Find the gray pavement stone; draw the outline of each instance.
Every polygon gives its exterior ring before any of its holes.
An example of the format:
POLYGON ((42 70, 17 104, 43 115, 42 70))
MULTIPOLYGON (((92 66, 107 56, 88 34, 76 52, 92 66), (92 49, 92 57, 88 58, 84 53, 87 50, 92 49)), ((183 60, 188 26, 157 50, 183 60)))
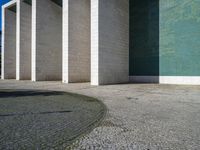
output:
POLYGON ((17 149, 64 149, 68 147, 75 139, 86 132, 91 131, 93 127, 97 125, 101 120, 106 112, 105 107, 101 102, 93 98, 70 93, 49 91, 33 90, 6 90, 0 89, 0 149, 4 150, 17 149))
POLYGON ((125 149, 142 150, 167 150, 171 149, 182 150, 200 150, 200 86, 157 85, 155 84, 125 84, 101 86, 91 86, 87 83, 81 84, 62 84, 59 82, 41 82, 35 83, 27 81, 23 81, 19 82, 15 81, 0 81, 0 88, 25 89, 35 89, 52 90, 73 92, 90 96, 100 99, 105 104, 108 109, 107 115, 106 116, 100 125, 87 134, 86 134, 75 141, 68 149, 75 149, 79 150, 90 149, 99 150, 114 149, 121 150, 125 149))

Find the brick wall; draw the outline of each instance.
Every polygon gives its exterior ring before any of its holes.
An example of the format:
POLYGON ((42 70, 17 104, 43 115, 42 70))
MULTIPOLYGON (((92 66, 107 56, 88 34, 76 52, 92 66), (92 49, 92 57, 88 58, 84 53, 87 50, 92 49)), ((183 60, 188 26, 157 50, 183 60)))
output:
POLYGON ((3 36, 2 43, 2 79, 15 79, 16 77, 16 12, 11 11, 7 9, 4 9, 3 14, 2 13, 3 18, 2 23, 3 21, 2 28, 2 32, 3 36))
POLYGON ((86 82, 90 81, 90 57, 91 59, 90 52, 90 0, 65 0, 67 1, 63 1, 63 81, 66 82, 86 82))
POLYGON ((29 5, 21 0, 19 0, 18 3, 17 11, 20 12, 16 15, 18 16, 17 31, 17 73, 16 75, 18 80, 25 79, 23 80, 31 79, 31 30, 32 32, 31 27, 31 5, 29 5))
POLYGON ((92 36, 91 34, 92 40, 92 69, 92 84, 97 85, 101 84, 122 83, 128 81, 129 67, 129 27, 129 0, 96 0, 91 3, 92 13, 92 36))
POLYGON ((49 0, 33 0, 32 3, 33 14, 32 19, 32 31, 33 29, 32 36, 32 79, 33 81, 42 80, 61 80, 62 76, 62 9, 60 6, 53 2, 49 0))

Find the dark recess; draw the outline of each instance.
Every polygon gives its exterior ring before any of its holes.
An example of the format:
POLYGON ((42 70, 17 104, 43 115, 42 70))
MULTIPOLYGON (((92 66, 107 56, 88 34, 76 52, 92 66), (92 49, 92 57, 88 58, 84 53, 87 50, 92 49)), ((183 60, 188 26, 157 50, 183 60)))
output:
POLYGON ((62 7, 62 0, 50 0, 56 3, 58 5, 62 7))
POLYGON ((16 5, 12 6, 7 9, 9 10, 16 13, 16 5))
POLYGON ((130 55, 129 53, 130 61, 130 75, 133 76, 158 76, 159 74, 159 0, 130 0, 130 55))
POLYGON ((32 0, 24 0, 23 2, 28 3, 26 4, 32 5, 32 0))

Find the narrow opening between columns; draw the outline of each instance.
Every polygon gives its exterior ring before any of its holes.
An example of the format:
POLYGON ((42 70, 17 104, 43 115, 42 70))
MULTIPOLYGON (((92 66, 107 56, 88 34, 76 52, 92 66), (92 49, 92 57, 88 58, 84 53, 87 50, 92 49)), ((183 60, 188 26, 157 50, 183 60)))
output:
POLYGON ((91 55, 90 40, 91 42, 90 35, 90 4, 90 0, 66 0, 68 1, 63 1, 63 82, 67 83, 71 83, 90 82, 90 76, 91 68, 90 70, 91 55))
POLYGON ((19 1, 18 18, 19 19, 18 21, 17 34, 18 32, 17 41, 18 46, 17 53, 17 80, 31 80, 31 45, 32 19, 32 0, 22 0, 24 1, 19 1))
POLYGON ((4 64, 3 69, 4 69, 3 73, 4 79, 16 79, 16 12, 17 14, 16 7, 16 3, 9 6, 4 10, 4 32, 3 30, 4 38, 4 48, 3 52, 4 57, 3 59, 5 60, 2 60, 4 64))
POLYGON ((60 5, 60 1, 58 0, 32 0, 32 5, 33 9, 32 13, 32 45, 32 80, 35 81, 61 81, 62 79, 62 5, 60 5))

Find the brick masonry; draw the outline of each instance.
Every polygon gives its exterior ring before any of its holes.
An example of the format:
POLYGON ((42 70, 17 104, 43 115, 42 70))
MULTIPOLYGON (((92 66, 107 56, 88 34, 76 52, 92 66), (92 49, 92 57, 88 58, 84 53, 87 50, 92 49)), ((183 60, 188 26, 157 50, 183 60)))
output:
POLYGON ((31 25, 31 18, 32 12, 31 5, 29 5, 21 0, 18 0, 17 3, 17 25, 17 55, 16 75, 16 79, 19 80, 31 80, 31 34, 32 30, 31 25))
POLYGON ((32 19, 32 73, 32 80, 35 81, 56 80, 61 80, 62 76, 62 10, 60 6, 51 1, 47 0, 37 1, 38 0, 33 0, 32 3, 32 14, 33 12, 32 19))
POLYGON ((65 0, 67 1, 63 1, 63 82, 69 83, 72 82, 86 82, 90 81, 90 27, 90 0, 65 0))
POLYGON ((96 0, 91 3, 92 12, 91 23, 92 27, 91 28, 91 33, 92 40, 91 53, 92 53, 91 57, 92 63, 91 61, 92 74, 91 83, 94 85, 120 83, 128 82, 129 70, 129 29, 129 0, 119 0, 121 1, 113 0, 96 0))
POLYGON ((76 0, 67 0, 63 1, 63 8, 52 1, 48 0, 39 1, 35 0, 32 1, 32 20, 30 20, 31 11, 29 6, 23 4, 21 0, 13 0, 3 7, 9 7, 17 2, 17 14, 9 10, 3 11, 2 54, 2 79, 6 78, 19 79, 32 79, 32 81, 61 80, 66 83, 75 82, 86 82, 91 81, 92 85, 123 83, 130 81, 181 84, 200 84, 199 69, 200 64, 198 47, 199 43, 199 11, 198 6, 199 2, 184 0, 180 2, 175 0, 168 1, 162 0, 147 1, 111 0, 76 0), (17 35, 16 32, 16 21, 17 23, 17 35), (30 33, 30 28, 32 28, 32 33, 30 33), (30 53, 30 46, 32 52, 30 53), (6 49, 10 51, 3 51, 6 49))
MULTIPOLYGON (((16 12, 14 12, 10 10, 6 7, 2 7, 2 28, 2 74, 1 78, 4 79, 15 79, 16 77, 16 12)), ((9 5, 15 7, 16 3, 10 3, 13 5, 9 5)))

